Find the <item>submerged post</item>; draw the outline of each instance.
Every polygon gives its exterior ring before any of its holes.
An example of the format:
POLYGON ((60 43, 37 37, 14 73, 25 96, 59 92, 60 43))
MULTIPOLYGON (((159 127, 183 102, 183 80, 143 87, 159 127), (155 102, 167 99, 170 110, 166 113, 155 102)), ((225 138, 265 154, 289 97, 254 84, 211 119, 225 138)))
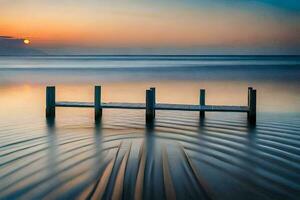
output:
POLYGON ((153 91, 151 90, 146 90, 146 121, 152 121, 154 117, 154 108, 153 95, 153 91))
MULTIPOLYGON (((205 106, 205 89, 200 89, 200 106, 205 106)), ((200 119, 204 119, 205 115, 205 111, 200 111, 200 119)))
POLYGON ((95 117, 95 121, 97 121, 101 119, 102 115, 101 99, 101 86, 95 86, 94 95, 94 101, 95 117))
POLYGON ((250 91, 249 100, 249 105, 248 120, 251 125, 255 125, 256 123, 256 90, 251 89, 250 91))
POLYGON ((151 87, 150 90, 152 91, 153 95, 152 94, 153 100, 153 117, 155 118, 156 113, 155 109, 156 105, 156 89, 153 87, 151 87))
POLYGON ((47 86, 46 89, 46 118, 54 118, 55 116, 55 86, 47 86))

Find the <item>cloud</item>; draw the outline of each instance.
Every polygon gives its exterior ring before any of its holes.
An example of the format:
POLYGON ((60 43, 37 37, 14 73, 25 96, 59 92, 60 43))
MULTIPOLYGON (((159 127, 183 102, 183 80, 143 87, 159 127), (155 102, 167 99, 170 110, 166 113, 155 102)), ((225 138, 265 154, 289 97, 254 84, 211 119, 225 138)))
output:
POLYGON ((9 36, 1 35, 0 38, 0 55, 40 55, 44 54, 42 51, 32 48, 29 46, 24 44, 24 39, 22 38, 16 38, 9 36))
POLYGON ((9 36, 4 36, 0 35, 0 39, 13 39, 13 37, 9 36))

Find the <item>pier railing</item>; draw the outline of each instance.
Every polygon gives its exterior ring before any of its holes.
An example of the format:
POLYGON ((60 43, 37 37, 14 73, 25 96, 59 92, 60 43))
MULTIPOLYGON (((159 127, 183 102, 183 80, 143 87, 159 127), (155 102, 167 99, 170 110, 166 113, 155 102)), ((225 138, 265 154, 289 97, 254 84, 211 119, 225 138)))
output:
POLYGON ((205 116, 205 112, 242 112, 247 113, 249 124, 256 124, 256 90, 251 87, 248 88, 248 106, 232 106, 210 105, 206 105, 205 98, 205 90, 201 88, 200 92, 199 105, 179 104, 170 104, 156 103, 156 92, 155 88, 151 88, 148 90, 146 90, 146 99, 145 103, 117 103, 113 102, 107 103, 101 101, 101 86, 95 86, 94 95, 94 102, 73 102, 61 101, 57 102, 55 98, 55 86, 47 86, 46 91, 46 118, 55 118, 55 107, 73 107, 94 108, 95 112, 95 120, 97 121, 101 119, 103 109, 144 109, 146 116, 146 122, 150 121, 154 119, 156 110, 166 110, 189 111, 199 111, 199 116, 202 120, 205 116))

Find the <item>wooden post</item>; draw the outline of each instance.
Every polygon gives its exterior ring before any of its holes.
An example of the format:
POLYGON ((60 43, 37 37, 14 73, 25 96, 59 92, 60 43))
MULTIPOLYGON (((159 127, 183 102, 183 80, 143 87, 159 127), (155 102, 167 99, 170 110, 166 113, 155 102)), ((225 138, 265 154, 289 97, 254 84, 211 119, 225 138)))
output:
POLYGON ((154 117, 154 111, 153 96, 153 91, 149 90, 146 90, 146 121, 152 121, 154 117))
POLYGON ((153 95, 153 117, 155 118, 156 113, 155 109, 156 105, 156 89, 153 87, 151 87, 150 90, 152 91, 153 95))
MULTIPOLYGON (((252 87, 248 87, 248 100, 247 104, 250 109, 250 99, 252 92, 253 88, 252 87)), ((247 114, 248 121, 249 119, 250 115, 249 117, 249 111, 247 114)))
POLYGON ((55 116, 55 86, 47 86, 46 89, 46 118, 54 118, 55 116))
POLYGON ((101 98, 101 86, 95 86, 94 95, 94 101, 95 117, 95 121, 99 121, 97 120, 101 119, 102 115, 101 98))
MULTIPOLYGON (((200 89, 200 106, 205 106, 205 89, 200 89)), ((205 111, 200 111, 200 119, 204 119, 205 115, 205 111)))
POLYGON ((251 125, 255 125, 256 123, 256 90, 251 90, 250 94, 249 105, 248 120, 251 125))
POLYGON ((252 87, 248 87, 248 106, 250 106, 250 95, 253 89, 252 87))

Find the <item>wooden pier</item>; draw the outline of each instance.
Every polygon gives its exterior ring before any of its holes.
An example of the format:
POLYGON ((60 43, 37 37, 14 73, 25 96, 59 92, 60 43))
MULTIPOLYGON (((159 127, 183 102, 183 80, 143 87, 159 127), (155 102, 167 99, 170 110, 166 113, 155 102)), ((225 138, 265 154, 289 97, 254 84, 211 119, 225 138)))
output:
POLYGON ((148 90, 146 90, 146 103, 122 103, 112 102, 106 103, 101 101, 101 86, 95 86, 94 97, 94 102, 68 102, 66 101, 56 102, 55 97, 55 86, 47 86, 46 91, 46 118, 55 118, 55 107, 70 107, 95 108, 95 120, 97 121, 101 119, 102 115, 102 109, 146 109, 146 122, 150 121, 154 119, 156 110, 166 110, 189 111, 199 111, 199 116, 202 120, 205 116, 205 112, 243 112, 247 113, 248 118, 248 122, 253 125, 257 124, 256 123, 256 90, 251 87, 248 88, 248 106, 232 106, 210 105, 206 105, 205 98, 205 90, 201 88, 200 92, 199 105, 177 104, 170 104, 156 103, 156 93, 155 88, 151 88, 148 90))

